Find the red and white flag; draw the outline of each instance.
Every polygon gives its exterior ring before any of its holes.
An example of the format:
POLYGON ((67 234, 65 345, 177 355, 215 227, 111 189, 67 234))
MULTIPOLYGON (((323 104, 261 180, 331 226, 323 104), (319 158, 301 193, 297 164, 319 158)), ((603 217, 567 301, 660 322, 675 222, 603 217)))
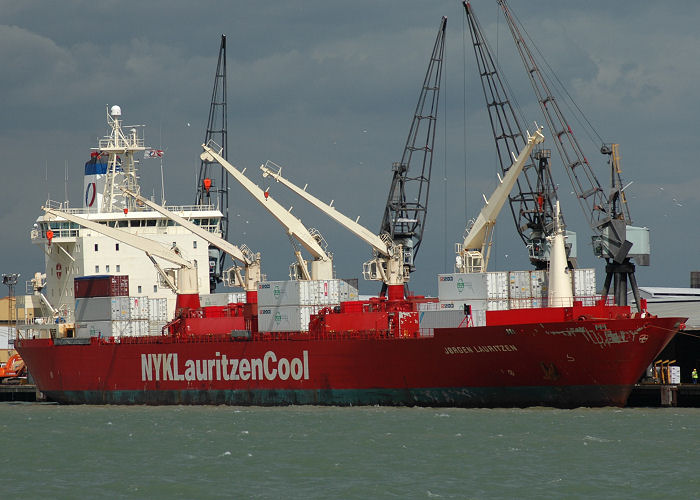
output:
POLYGON ((158 149, 154 149, 150 148, 152 149, 146 149, 144 152, 144 158, 159 158, 163 157, 164 151, 158 149))

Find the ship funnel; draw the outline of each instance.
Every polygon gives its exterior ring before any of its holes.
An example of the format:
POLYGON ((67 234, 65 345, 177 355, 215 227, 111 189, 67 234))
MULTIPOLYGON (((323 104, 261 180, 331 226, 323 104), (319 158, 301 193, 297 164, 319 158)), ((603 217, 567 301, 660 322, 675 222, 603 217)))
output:
POLYGON ((116 105, 113 105, 110 110, 110 114, 114 117, 121 116, 122 113, 121 110, 120 106, 116 105))

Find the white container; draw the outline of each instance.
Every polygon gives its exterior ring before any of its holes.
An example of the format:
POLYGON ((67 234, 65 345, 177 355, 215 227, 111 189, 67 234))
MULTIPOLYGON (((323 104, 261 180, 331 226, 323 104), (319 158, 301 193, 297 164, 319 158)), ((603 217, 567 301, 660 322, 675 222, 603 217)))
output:
POLYGON ((283 281, 270 281, 258 283, 258 305, 263 306, 270 306, 274 307, 281 306, 304 305, 337 305, 342 300, 357 300, 358 293, 357 287, 352 285, 351 280, 315 280, 303 281, 299 280, 283 281))
POLYGON ((487 296, 487 288, 486 273, 448 273, 438 275, 438 296, 441 301, 448 301, 472 299, 485 299, 487 296))
POLYGON ((487 288, 487 299, 508 299, 509 289, 508 272, 486 272, 487 288))
POLYGON ((148 325, 148 335, 153 336, 158 336, 162 334, 162 328, 166 325, 167 321, 149 320, 148 325))
POLYGON ((120 297, 100 297, 78 298, 75 301, 75 318, 78 323, 90 321, 124 320, 130 318, 130 297, 120 297))
POLYGON ((574 270, 573 276, 574 296, 578 298, 588 298, 596 296, 596 280, 595 269, 591 268, 578 268, 574 270))
POLYGON ((142 297, 129 297, 129 319, 134 320, 149 320, 149 299, 146 295, 142 297))
POLYGON ((165 322, 168 320, 167 311, 167 298, 149 298, 149 310, 148 319, 151 321, 165 322))
POLYGON ((509 301, 506 299, 489 299, 487 302, 487 310, 509 310, 509 301))
POLYGON ((678 366, 670 366, 669 369, 669 373, 670 383, 673 384, 680 384, 681 382, 681 368, 678 366))
POLYGON ((532 277, 530 271, 511 271, 509 274, 509 297, 512 299, 528 299, 533 296, 532 287, 532 277))
POLYGON ((315 314, 321 309, 326 306, 322 305, 302 306, 279 306, 275 307, 267 306, 258 306, 258 327, 259 331, 282 332, 307 331, 311 314, 315 314))
POLYGON ((419 311, 419 328, 454 328, 466 324, 465 318, 463 311, 446 310, 442 311, 419 311))
POLYGON ((532 298, 548 298, 548 275, 547 271, 543 270, 531 271, 531 282, 532 298))
POLYGON ((230 303, 241 303, 246 301, 246 292, 226 292, 224 293, 220 293, 200 295, 200 303, 203 307, 218 306, 224 306, 230 303))

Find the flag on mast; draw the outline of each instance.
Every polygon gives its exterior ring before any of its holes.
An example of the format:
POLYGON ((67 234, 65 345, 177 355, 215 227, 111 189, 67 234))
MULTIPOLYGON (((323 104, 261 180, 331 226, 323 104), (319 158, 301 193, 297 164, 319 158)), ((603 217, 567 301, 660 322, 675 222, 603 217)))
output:
POLYGON ((164 153, 164 151, 162 150, 150 148, 151 149, 146 149, 144 152, 144 158, 148 159, 149 158, 162 158, 164 153))

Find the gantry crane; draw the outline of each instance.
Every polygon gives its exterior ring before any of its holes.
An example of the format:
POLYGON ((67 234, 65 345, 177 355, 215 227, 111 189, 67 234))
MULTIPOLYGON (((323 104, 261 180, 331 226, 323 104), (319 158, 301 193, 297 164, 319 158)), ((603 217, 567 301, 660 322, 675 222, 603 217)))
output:
POLYGON ((319 232, 308 230, 299 219, 294 216, 269 195, 268 191, 263 190, 244 175, 244 171, 240 171, 221 156, 221 148, 211 141, 210 143, 201 145, 204 151, 201 155, 202 161, 217 162, 223 167, 267 210, 284 226, 293 243, 292 237, 299 242, 313 257, 311 264, 311 272, 309 273, 308 264, 303 258, 299 249, 295 245, 296 267, 299 279, 333 279, 333 266, 332 255, 321 246, 326 244, 319 232))
POLYGON ((392 164, 393 175, 388 197, 379 232, 387 234, 394 245, 400 245, 403 249, 404 264, 410 273, 415 270, 414 261, 422 241, 427 213, 429 190, 438 110, 447 18, 443 16, 433 49, 401 160, 392 164))
MULTIPOLYGON (((554 209, 557 199, 557 193, 552 179, 549 161, 551 150, 537 149, 525 162, 522 173, 516 183, 517 187, 509 197, 510 206, 516 228, 528 251, 529 259, 536 269, 544 269, 548 268, 549 256, 547 238, 555 228, 554 209)), ((501 170, 504 176, 511 165, 511 151, 517 155, 526 144, 525 136, 517 114, 514 109, 489 45, 471 5, 469 1, 463 1, 464 6, 489 118, 501 170)), ((565 226, 562 216, 560 221, 561 225, 565 226)))
POLYGON ((163 215, 206 241, 213 247, 219 249, 244 266, 244 274, 237 265, 228 271, 234 275, 233 286, 242 287, 246 292, 246 301, 250 303, 257 302, 257 288, 261 278, 260 253, 254 253, 245 245, 237 246, 233 244, 156 203, 128 190, 123 190, 126 194, 135 199, 140 203, 163 215))
POLYGON ((620 177, 619 154, 613 159, 613 149, 604 143, 600 152, 609 156, 612 184, 607 190, 602 187, 571 129, 521 33, 505 0, 498 0, 546 121, 575 193, 593 231, 593 246, 595 255, 606 260, 606 277, 602 293, 606 299, 614 278, 614 300, 617 305, 627 305, 627 280, 629 280, 637 307, 641 312, 641 304, 632 257, 637 258, 640 265, 649 265, 648 229, 632 227, 620 177), (638 247, 631 251, 633 243, 627 239, 629 234, 633 234, 638 247))
POLYGON ((463 243, 456 245, 456 272, 469 273, 486 272, 490 254, 493 231, 498 215, 529 158, 534 146, 543 142, 544 137, 538 128, 533 135, 529 135, 525 146, 517 157, 513 154, 513 163, 502 179, 498 176, 500 182, 493 194, 486 202, 479 215, 472 225, 464 239, 463 243))
POLYGON ((330 204, 326 204, 306 191, 307 186, 300 188, 281 175, 281 167, 269 162, 265 165, 260 166, 264 177, 270 176, 288 188, 360 238, 372 247, 374 254, 374 258, 363 265, 363 274, 365 279, 381 281, 387 288, 389 300, 398 300, 404 298, 404 286, 409 277, 408 269, 404 264, 404 258, 402 245, 393 241, 387 233, 376 235, 357 222, 342 214, 330 204), (271 164, 275 168, 270 168, 271 164))

